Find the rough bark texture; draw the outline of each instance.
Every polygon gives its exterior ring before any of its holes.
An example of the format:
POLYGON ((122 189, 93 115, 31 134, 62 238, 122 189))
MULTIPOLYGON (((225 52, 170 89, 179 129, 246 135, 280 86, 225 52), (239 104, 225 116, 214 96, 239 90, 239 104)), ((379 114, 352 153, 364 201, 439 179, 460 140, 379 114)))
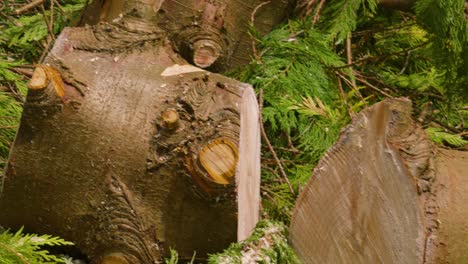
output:
POLYGON ((256 30, 261 33, 266 33, 286 18, 296 2, 292 0, 275 0, 271 1, 257 0, 250 0, 246 1, 236 0, 136 0, 129 1, 119 0, 96 0, 88 9, 83 20, 84 24, 95 24, 100 21, 108 21, 119 20, 120 14, 130 12, 151 21, 169 33, 169 37, 174 44, 176 50, 188 61, 200 67, 207 67, 211 70, 220 71, 233 68, 250 62, 252 55, 252 38, 249 34, 249 27, 253 18, 256 30))
POLYGON ((313 173, 312 179, 298 198, 291 222, 290 237, 292 245, 304 263, 464 263, 467 259, 466 247, 468 239, 468 207, 467 154, 454 151, 437 151, 437 156, 434 155, 435 149, 422 129, 411 120, 411 101, 404 99, 392 99, 377 104, 361 112, 343 132, 339 140, 319 163, 313 173))
POLYGON ((198 258, 204 258, 207 253, 220 251, 239 238, 246 238, 258 220, 259 198, 259 145, 258 112, 254 94, 250 86, 189 65, 173 51, 164 31, 145 20, 132 16, 125 16, 115 23, 105 23, 92 27, 65 29, 44 63, 61 74, 45 88, 29 92, 19 131, 12 150, 3 183, 3 191, 0 201, 0 224, 16 229, 23 224, 29 231, 58 235, 73 242, 95 263, 157 263, 173 246, 183 259, 190 259, 196 250, 198 258), (57 91, 60 84, 66 93, 63 97, 57 91))

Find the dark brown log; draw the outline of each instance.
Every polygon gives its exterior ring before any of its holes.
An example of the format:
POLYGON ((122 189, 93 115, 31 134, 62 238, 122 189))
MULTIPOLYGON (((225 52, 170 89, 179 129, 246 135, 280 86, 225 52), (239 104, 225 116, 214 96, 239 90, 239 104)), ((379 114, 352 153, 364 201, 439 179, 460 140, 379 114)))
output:
POLYGON ((422 129, 411 120, 411 102, 405 99, 391 99, 377 104, 361 112, 344 131, 339 140, 318 164, 311 179, 297 200, 290 227, 290 237, 292 245, 304 263, 465 263, 467 259, 466 246, 468 239, 468 219, 467 215, 468 183, 466 179, 468 153, 446 152, 433 157, 435 149, 422 129), (454 160, 447 157, 455 154, 454 160))
POLYGON ((169 247, 175 248, 182 259, 190 259, 196 250, 199 259, 226 248, 230 243, 247 237, 259 219, 259 139, 258 112, 255 95, 249 85, 189 65, 173 51, 164 31, 137 17, 127 16, 112 24, 103 23, 93 27, 65 29, 57 40, 53 49, 40 69, 51 68, 61 76, 42 76, 56 78, 43 89, 30 90, 24 110, 19 131, 12 150, 3 183, 3 191, 0 201, 0 224, 14 229, 24 225, 29 231, 57 235, 72 241, 95 263, 156 263, 169 253, 169 247), (64 88, 63 98, 57 91, 56 84, 64 88))

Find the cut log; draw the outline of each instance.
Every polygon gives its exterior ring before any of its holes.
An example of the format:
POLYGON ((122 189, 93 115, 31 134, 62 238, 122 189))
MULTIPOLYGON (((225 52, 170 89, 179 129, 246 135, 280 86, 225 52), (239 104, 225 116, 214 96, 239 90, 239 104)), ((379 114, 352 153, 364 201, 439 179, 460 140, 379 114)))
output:
POLYGON ((251 23, 253 22, 257 33, 266 34, 275 26, 284 21, 294 6, 295 1, 285 0, 275 0, 271 1, 255 0, 234 1, 229 0, 102 0, 94 0, 84 13, 82 24, 93 25, 101 21, 109 22, 119 20, 121 15, 129 12, 136 13, 157 25, 168 32, 168 36, 176 48, 177 52, 188 61, 200 67, 218 71, 231 70, 241 65, 245 65, 251 61, 253 39, 249 33, 251 23))
POLYGON ((467 153, 437 151, 437 159, 433 158, 435 149, 422 129, 411 120, 411 104, 409 100, 401 99, 392 99, 377 104, 361 112, 343 132, 339 140, 318 164, 313 173, 312 178, 298 198, 294 210, 290 228, 290 238, 293 247, 304 263, 447 263, 463 263, 467 262, 468 222, 468 208, 467 153), (449 157, 455 155, 454 159, 449 157))
POLYGON ((429 256, 427 263, 468 263, 468 151, 462 151, 450 150, 438 148, 436 157, 437 179, 435 186, 436 194, 433 200, 433 205, 431 209, 428 213, 436 212, 437 216, 435 226, 438 227, 437 231, 428 238, 427 249, 434 253, 429 256))
POLYGON ((3 191, 0 201, 0 224, 13 229, 25 225, 27 231, 57 235, 74 242, 94 263, 156 263, 169 253, 170 246, 177 250, 181 259, 190 259, 195 251, 198 258, 204 258, 209 253, 219 252, 233 242, 248 236, 259 219, 260 147, 257 104, 251 86, 189 65, 174 52, 163 31, 134 17, 125 17, 115 24, 100 24, 94 27, 65 29, 57 40, 53 49, 37 72, 32 84, 36 88, 45 85, 44 68, 49 67, 60 74, 60 83, 64 88, 64 97, 58 94, 52 82, 42 89, 30 90, 17 136, 11 152, 3 183, 3 191))

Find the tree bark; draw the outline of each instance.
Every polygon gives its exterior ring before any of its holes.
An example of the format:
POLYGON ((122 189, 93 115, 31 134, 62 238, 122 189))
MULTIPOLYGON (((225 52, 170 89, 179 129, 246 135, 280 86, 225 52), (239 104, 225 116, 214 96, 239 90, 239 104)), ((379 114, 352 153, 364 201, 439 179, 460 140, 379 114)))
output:
POLYGON ((208 68, 213 71, 222 71, 229 70, 251 62, 253 38, 249 34, 249 27, 254 24, 256 31, 262 34, 269 32, 273 27, 286 19, 295 5, 295 0, 250 0, 246 1, 232 0, 135 0, 128 1, 119 0, 96 0, 86 11, 82 23, 92 25, 104 21, 109 22, 118 20, 121 14, 130 13, 142 17, 166 31, 176 51, 189 62, 203 68, 208 68))
POLYGON ((344 131, 339 140, 318 164, 311 179, 297 200, 290 227, 290 237, 292 245, 304 263, 465 263, 468 258, 466 247, 468 240, 467 194, 468 184, 463 174, 468 169, 466 162, 468 156, 466 152, 439 150, 435 149, 422 129, 411 120, 411 103, 405 99, 392 99, 377 104, 361 112, 344 131))
POLYGON ((255 96, 250 86, 190 65, 175 52, 168 38, 172 34, 153 23, 159 13, 155 5, 134 1, 134 8, 110 23, 100 23, 92 27, 65 29, 57 40, 54 47, 42 65, 38 66, 32 80, 19 131, 11 152, 3 183, 3 191, 0 201, 0 224, 14 228, 24 225, 29 231, 57 235, 72 241, 95 263, 156 263, 169 254, 169 247, 176 248, 182 260, 191 258, 195 250, 199 259, 226 248, 230 243, 248 236, 259 217, 259 187, 260 181, 258 111, 255 96))

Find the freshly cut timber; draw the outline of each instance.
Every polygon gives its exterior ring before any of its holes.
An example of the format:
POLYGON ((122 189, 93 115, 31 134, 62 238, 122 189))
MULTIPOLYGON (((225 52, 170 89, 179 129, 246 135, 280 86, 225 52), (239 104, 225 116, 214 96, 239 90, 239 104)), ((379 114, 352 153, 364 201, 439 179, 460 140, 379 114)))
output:
POLYGON ((289 14, 294 7, 295 0, 275 0, 271 1, 257 0, 246 0, 240 1, 234 0, 93 0, 86 10, 81 23, 92 25, 104 21, 109 22, 119 20, 122 14, 133 12, 146 17, 150 14, 148 21, 168 32, 168 36, 178 53, 191 63, 199 67, 213 69, 218 71, 225 70, 248 64, 251 60, 252 54, 253 40, 250 34, 250 27, 254 25, 256 33, 267 34, 273 27, 286 20, 289 14))
POLYGON ((11 152, 3 183, 3 191, 0 201, 0 224, 14 229, 24 225, 28 231, 57 235, 74 242, 94 263, 156 263, 168 254, 170 246, 177 250, 181 259, 190 259, 194 253, 200 258, 226 248, 230 243, 247 237, 259 219, 260 149, 257 102, 251 86, 189 65, 175 53, 166 38, 165 32, 137 17, 128 16, 113 24, 102 23, 92 27, 65 29, 57 40, 52 51, 35 72, 16 139, 11 152))
POLYGON ((436 149, 428 139, 424 130, 411 119, 412 110, 410 101, 406 99, 389 99, 362 111, 343 132, 339 140, 322 159, 314 170, 310 181, 300 195, 296 203, 290 227, 290 241, 303 263, 468 263, 468 181, 466 172, 468 168, 468 153, 436 149))

